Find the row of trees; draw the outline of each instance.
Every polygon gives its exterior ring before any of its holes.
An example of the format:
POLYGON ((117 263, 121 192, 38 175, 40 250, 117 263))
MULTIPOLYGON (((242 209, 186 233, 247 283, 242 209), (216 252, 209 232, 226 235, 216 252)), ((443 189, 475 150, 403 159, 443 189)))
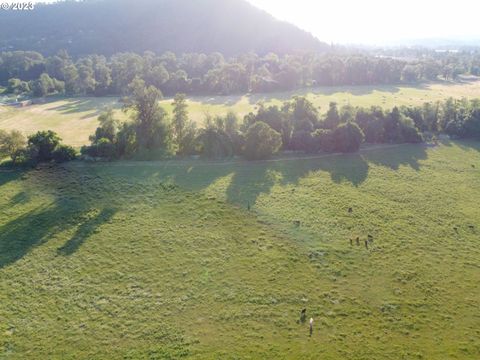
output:
MULTIPOLYGON (((317 108, 305 97, 295 97, 280 106, 266 106, 260 103, 258 110, 245 116, 241 123, 234 113, 215 117, 207 116, 204 127, 199 130, 189 117, 185 94, 176 94, 173 104, 173 113, 171 119, 159 103, 162 94, 153 86, 147 87, 141 79, 134 82, 133 94, 125 104, 125 110, 132 114, 132 121, 122 123, 116 119, 113 111, 107 111, 99 117, 100 125, 90 139, 92 145, 83 147, 81 152, 85 157, 110 159, 129 158, 156 158, 160 157, 198 155, 212 159, 242 156, 250 160, 266 159, 279 151, 301 151, 306 153, 327 152, 356 152, 363 142, 375 144, 386 143, 418 143, 423 141, 423 134, 437 134, 441 132, 460 138, 480 138, 480 100, 449 100, 432 104, 428 102, 422 106, 401 107, 386 111, 379 107, 368 108, 345 106, 338 108, 336 103, 331 103, 326 114, 320 114, 317 108)), ((76 157, 75 149, 61 144, 61 139, 53 131, 41 131, 25 139, 20 132, 14 130, 9 132, 0 131, 0 157, 10 156, 13 163, 22 162, 69 161, 76 157)))
POLYGON ((26 138, 22 133, 17 130, 6 131, 0 129, 0 160, 6 157, 10 158, 13 165, 20 164, 33 164, 54 161, 58 163, 69 161, 76 158, 76 151, 71 147, 61 143, 61 139, 54 131, 40 131, 26 138))
MULTIPOLYGON (((96 54, 73 60, 66 51, 60 51, 56 56, 44 57, 36 52, 28 51, 0 52, 0 84, 6 85, 9 93, 31 93, 36 96, 43 96, 52 93, 64 93, 78 95, 126 95, 135 79, 142 79, 147 86, 154 86, 166 95, 171 96, 177 93, 196 94, 217 94, 226 95, 235 93, 280 91, 312 86, 391 84, 437 79, 439 75, 448 78, 455 78, 460 72, 460 67, 442 59, 430 58, 415 60, 402 60, 391 57, 381 57, 369 55, 349 55, 343 54, 317 55, 311 54, 278 56, 272 53, 262 56, 251 53, 227 59, 220 53, 204 54, 193 53, 177 56, 170 52, 159 55, 149 52, 140 55, 132 53, 120 53, 108 58, 96 54)), ((462 71, 475 72, 480 61, 480 57, 469 56, 470 68, 464 67, 462 71)))
POLYGON ((99 117, 100 125, 90 139, 92 145, 82 148, 82 154, 94 158, 130 158, 134 157, 147 158, 176 154, 181 156, 190 155, 200 155, 207 158, 223 158, 238 155, 252 160, 267 158, 280 150, 289 150, 309 152, 327 151, 356 152, 365 140, 375 143, 394 142, 421 142, 422 138, 413 120, 396 108, 389 112, 384 112, 379 108, 369 109, 344 107, 339 110, 335 103, 331 103, 328 113, 322 116, 316 107, 304 97, 296 97, 280 106, 267 106, 260 104, 257 112, 248 114, 241 122, 233 112, 223 116, 207 116, 204 128, 198 129, 193 121, 189 118, 185 94, 177 94, 174 99, 172 119, 159 105, 161 94, 154 86, 146 86, 143 80, 137 79, 132 86, 132 96, 126 101, 125 110, 131 111, 133 120, 122 124, 116 119, 113 111, 108 111, 99 117))

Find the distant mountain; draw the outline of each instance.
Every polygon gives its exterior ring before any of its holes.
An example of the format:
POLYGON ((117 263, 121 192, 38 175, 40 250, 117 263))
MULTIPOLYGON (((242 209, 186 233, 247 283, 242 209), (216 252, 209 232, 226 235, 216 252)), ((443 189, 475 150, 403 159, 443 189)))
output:
POLYGON ((306 32, 291 24, 277 20, 272 16, 243 0, 88 0, 82 2, 68 1, 47 5, 37 5, 34 11, 0 11, 0 50, 36 50, 48 55, 64 48, 74 55, 82 55, 94 53, 107 55, 126 51, 141 52, 149 50, 159 53, 166 51, 181 52, 199 52, 208 53, 217 51, 229 55, 233 55, 252 51, 261 54, 269 52, 284 53, 299 51, 325 51, 329 46, 306 32))

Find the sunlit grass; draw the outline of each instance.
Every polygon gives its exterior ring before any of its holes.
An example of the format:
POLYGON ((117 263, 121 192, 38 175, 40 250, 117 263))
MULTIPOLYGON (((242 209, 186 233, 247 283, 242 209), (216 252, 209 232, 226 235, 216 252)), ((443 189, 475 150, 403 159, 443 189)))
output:
POLYGON ((255 163, 161 162, 124 162, 90 165, 79 163, 40 171, 0 173, 0 357, 11 359, 198 358, 395 359, 474 359, 480 356, 480 319, 478 315, 480 245, 477 238, 480 227, 480 147, 478 143, 454 142, 433 148, 411 145, 326 158, 255 163), (316 321, 312 339, 308 335, 308 325, 298 323, 302 308, 316 321), (349 243, 359 235, 360 245, 349 243), (365 249, 367 235, 374 237, 365 249))
MULTIPOLYGON (((328 108, 329 102, 334 101, 341 105, 363 106, 368 107, 373 105, 388 108, 403 105, 420 105, 425 102, 441 100, 451 97, 458 98, 466 97, 471 98, 480 97, 480 81, 459 83, 451 83, 447 82, 412 86, 405 85, 397 86, 367 86, 345 87, 328 87, 269 94, 223 96, 191 97, 188 102, 190 116, 199 126, 203 125, 206 115, 225 115, 228 111, 232 111, 242 118, 251 111, 255 111, 257 104, 261 101, 268 105, 278 105, 296 95, 304 95, 318 107, 323 114, 328 108)), ((18 129, 28 134, 40 130, 51 129, 58 132, 66 143, 78 147, 88 143, 88 136, 93 134, 98 124, 97 119, 100 112, 107 108, 111 107, 115 109, 118 117, 123 121, 129 117, 121 111, 122 104, 115 98, 109 98, 78 98, 64 99, 40 105, 36 105, 20 109, 5 107, 0 107, 0 128, 9 129, 18 129)), ((162 101, 162 105, 170 114, 172 110, 172 99, 166 99, 162 101)))

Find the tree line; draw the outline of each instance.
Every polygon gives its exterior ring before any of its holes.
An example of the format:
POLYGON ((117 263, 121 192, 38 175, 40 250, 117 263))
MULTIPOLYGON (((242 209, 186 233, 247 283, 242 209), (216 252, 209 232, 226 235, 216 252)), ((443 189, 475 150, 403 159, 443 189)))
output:
POLYGON ((9 157, 12 165, 33 165, 45 162, 52 162, 61 163, 73 160, 77 157, 77 152, 73 147, 63 144, 61 138, 54 132, 50 130, 44 131, 40 131, 26 138, 20 131, 16 130, 7 131, 0 129, 0 162, 4 157, 9 157))
POLYGON ((27 51, 0 52, 0 84, 4 84, 7 93, 18 94, 26 94, 39 97, 57 93, 62 94, 86 96, 127 95, 135 78, 143 80, 147 86, 154 86, 167 96, 173 96, 178 93, 197 95, 227 95, 251 92, 255 93, 294 90, 303 87, 320 86, 397 84, 403 82, 416 82, 426 80, 435 80, 440 76, 446 79, 453 79, 463 72, 480 73, 480 56, 456 57, 457 62, 442 58, 427 58, 414 61, 401 60, 391 57, 381 57, 364 54, 329 54, 319 55, 311 54, 278 56, 272 53, 262 56, 251 53, 226 59, 221 53, 204 54, 190 53, 178 56, 169 51, 159 56, 149 51, 141 55, 133 53, 118 53, 109 58, 98 55, 92 55, 74 59, 64 50, 53 56, 45 57, 37 52, 27 51))
POLYGON ((357 152, 363 143, 380 144, 421 143, 427 137, 433 137, 443 132, 457 138, 480 138, 480 100, 448 100, 444 102, 426 103, 421 106, 404 106, 386 110, 376 106, 368 108, 347 105, 340 107, 334 102, 330 103, 328 111, 323 115, 307 98, 297 96, 279 106, 260 103, 256 112, 251 112, 241 120, 232 111, 223 116, 206 116, 203 128, 198 128, 189 117, 185 94, 177 94, 174 99, 171 119, 159 103, 162 94, 154 87, 146 87, 142 80, 136 80, 132 95, 125 104, 125 109, 130 111, 132 118, 131 122, 120 123, 111 109, 99 117, 100 125, 90 139, 92 144, 82 148, 82 154, 90 158, 140 158, 145 159, 176 155, 181 156, 199 155, 205 158, 216 159, 241 156, 249 160, 267 159, 279 151, 298 151, 306 153, 331 152, 357 152))
MULTIPOLYGON (((280 106, 274 105, 270 106, 260 103, 256 112, 251 112, 241 120, 232 111, 223 116, 206 116, 204 127, 200 128, 190 119, 185 94, 176 94, 173 103, 173 112, 171 116, 160 106, 161 93, 154 86, 146 86, 143 80, 137 79, 132 86, 132 94, 125 102, 124 108, 131 116, 131 121, 119 122, 112 109, 99 115, 99 126, 90 138, 91 144, 81 148, 81 155, 86 159, 152 159, 198 155, 210 159, 218 159, 240 156, 250 160, 266 159, 280 151, 295 151, 307 153, 356 152, 363 143, 380 144, 420 143, 441 133, 457 138, 471 138, 480 139, 480 100, 450 99, 443 102, 426 103, 421 106, 404 106, 386 110, 376 106, 368 108, 346 105, 339 108, 335 102, 330 103, 328 111, 323 115, 306 97, 294 97, 280 106)), ((0 131, 0 158, 9 156, 14 164, 25 164, 54 161, 61 162, 75 159, 78 155, 74 149, 61 143, 59 136, 51 131, 41 131, 26 138, 20 132, 14 131, 0 131)))

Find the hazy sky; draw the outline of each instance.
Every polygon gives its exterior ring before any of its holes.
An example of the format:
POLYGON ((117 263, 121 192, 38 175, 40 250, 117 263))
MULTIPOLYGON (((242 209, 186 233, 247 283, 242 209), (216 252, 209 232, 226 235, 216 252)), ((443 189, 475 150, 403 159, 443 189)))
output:
MULTIPOLYGON (((329 0, 246 0, 267 11, 276 17, 295 24, 312 33, 320 39, 327 42, 344 43, 359 43, 372 44, 409 39, 438 38, 473 38, 480 39, 480 0, 329 0)), ((0 0, 0 2, 19 2, 19 0, 0 0)))
POLYGON ((322 40, 327 42, 358 43, 375 43, 416 38, 444 38, 473 37, 480 38, 480 28, 479 24, 480 10, 480 0, 333 0, 248 0, 253 4, 269 12, 280 19, 289 21, 312 33, 322 40))

